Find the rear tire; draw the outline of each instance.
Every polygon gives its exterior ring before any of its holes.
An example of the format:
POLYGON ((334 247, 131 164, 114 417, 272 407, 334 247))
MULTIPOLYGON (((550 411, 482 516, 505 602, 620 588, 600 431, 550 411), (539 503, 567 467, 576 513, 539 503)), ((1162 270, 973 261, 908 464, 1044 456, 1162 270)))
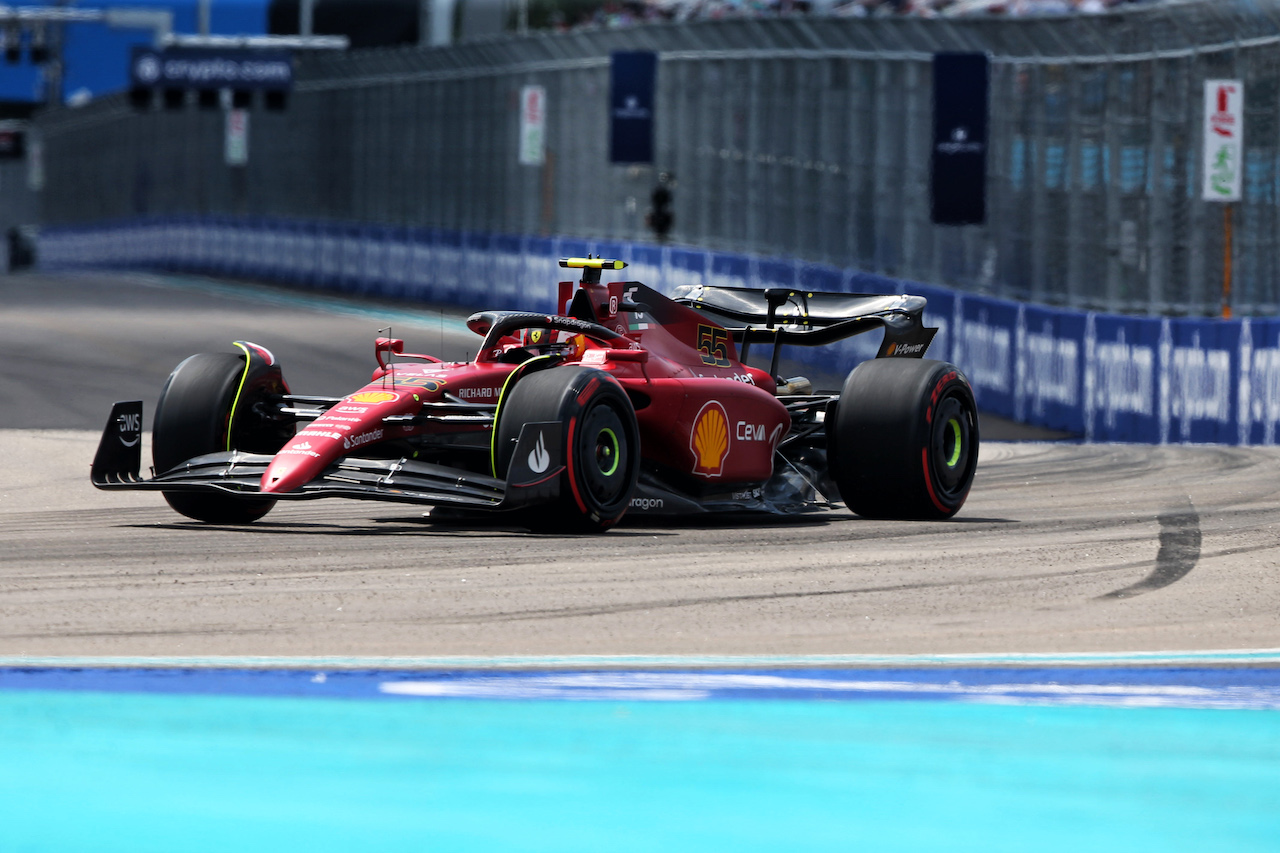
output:
POLYGON ((876 359, 859 364, 847 377, 833 417, 828 418, 829 459, 832 475, 849 510, 866 518, 943 519, 953 516, 963 505, 972 483, 977 463, 979 440, 977 408, 968 381, 954 365, 938 361, 910 359, 876 359))
MULTIPOLYGON (((293 433, 292 423, 284 426, 264 418, 252 408, 274 390, 279 377, 245 378, 245 357, 227 353, 207 353, 190 356, 171 373, 161 393, 153 423, 152 452, 156 471, 161 474, 193 457, 230 450, 258 453, 276 453, 293 433)), ((180 514, 199 521, 224 524, 244 524, 258 520, 276 504, 272 499, 243 499, 229 495, 178 491, 163 491, 167 503, 180 514)))
POLYGON ((620 385, 604 371, 575 366, 544 370, 521 378, 502 402, 495 434, 494 456, 497 476, 505 477, 524 423, 557 421, 563 425, 561 455, 566 467, 561 475, 558 499, 550 504, 524 511, 524 520, 534 531, 601 532, 616 524, 628 508, 638 479, 640 460, 639 432, 633 406, 620 385))

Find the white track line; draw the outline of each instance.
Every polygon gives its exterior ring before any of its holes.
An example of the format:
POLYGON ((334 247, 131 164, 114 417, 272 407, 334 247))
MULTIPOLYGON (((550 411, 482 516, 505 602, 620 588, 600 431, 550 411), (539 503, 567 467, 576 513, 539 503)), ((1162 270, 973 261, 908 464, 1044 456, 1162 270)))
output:
POLYGON ((987 667, 1069 667, 1203 665, 1280 665, 1280 649, 1161 651, 1098 653, 887 655, 643 655, 493 656, 440 656, 432 657, 386 656, 0 656, 0 668, 50 668, 54 667, 291 669, 464 670, 489 669, 497 670, 626 668, 647 669, 682 668, 790 668, 821 667, 871 668, 956 666, 987 667))

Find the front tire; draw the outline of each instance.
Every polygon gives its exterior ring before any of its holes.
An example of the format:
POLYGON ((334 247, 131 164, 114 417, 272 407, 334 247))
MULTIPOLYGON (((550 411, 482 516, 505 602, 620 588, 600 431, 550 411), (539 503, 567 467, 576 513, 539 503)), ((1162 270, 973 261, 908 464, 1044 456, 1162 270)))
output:
POLYGON ((938 361, 910 359, 875 359, 858 365, 846 379, 833 417, 828 420, 831 473, 849 510, 864 517, 886 519, 944 519, 953 516, 966 500, 977 465, 979 441, 977 408, 967 378, 953 365, 938 361))
MULTIPOLYGON (((245 356, 226 353, 202 353, 187 358, 171 373, 160 395, 153 425, 152 448, 155 470, 161 474, 193 457, 232 450, 256 453, 276 453, 293 433, 293 426, 270 422, 253 408, 269 394, 286 392, 277 368, 263 376, 247 377, 245 356)), ((163 491, 167 503, 180 514, 199 521, 224 524, 246 524, 260 519, 276 504, 272 499, 238 498, 230 495, 177 491, 163 491)))
POLYGON ((539 531, 602 532, 617 523, 628 508, 639 475, 640 457, 639 432, 633 406, 618 382, 603 371, 573 365, 544 370, 521 378, 502 402, 495 430, 494 460, 496 476, 506 476, 523 424, 555 421, 563 424, 561 456, 566 466, 560 480, 559 497, 554 503, 525 511, 525 520, 531 528, 539 531))

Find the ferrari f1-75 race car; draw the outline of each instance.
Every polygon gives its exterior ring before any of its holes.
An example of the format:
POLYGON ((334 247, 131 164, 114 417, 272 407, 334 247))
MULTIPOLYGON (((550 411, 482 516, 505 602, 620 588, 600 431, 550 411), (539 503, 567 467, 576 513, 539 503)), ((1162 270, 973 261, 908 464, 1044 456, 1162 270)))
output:
POLYGON ((970 489, 978 455, 978 419, 971 387, 956 366, 921 358, 937 330, 923 327, 924 298, 907 295, 862 295, 699 286, 677 288, 672 299, 638 282, 601 282, 602 270, 622 270, 621 261, 580 257, 560 261, 562 267, 581 269, 581 282, 560 282, 558 315, 483 311, 466 322, 484 340, 472 361, 447 363, 433 356, 405 353, 402 340, 379 337, 374 345, 378 366, 367 385, 341 398, 292 394, 271 351, 252 342, 235 342, 239 352, 194 354, 175 368, 160 394, 152 430, 153 477, 140 478, 142 402, 115 404, 92 465, 92 483, 102 489, 157 489, 177 512, 205 523, 238 524, 259 520, 279 500, 341 497, 404 502, 467 510, 506 512, 534 530, 602 531, 628 513, 668 515, 731 511, 798 512, 844 503, 858 515, 875 518, 944 519, 959 511, 970 489), (779 378, 779 353, 784 345, 822 345, 876 328, 885 331, 877 356, 852 369, 838 394, 815 394, 808 380, 779 378), (771 348, 769 370, 746 364, 751 346, 771 348))

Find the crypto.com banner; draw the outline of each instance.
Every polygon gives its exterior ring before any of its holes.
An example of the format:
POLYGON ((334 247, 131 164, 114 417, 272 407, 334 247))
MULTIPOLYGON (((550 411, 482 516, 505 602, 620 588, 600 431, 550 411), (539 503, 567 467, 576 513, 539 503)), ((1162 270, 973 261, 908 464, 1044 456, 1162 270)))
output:
POLYGON ((134 46, 130 66, 131 86, 135 88, 214 89, 288 91, 293 83, 292 53, 285 50, 186 48, 168 48, 158 51, 144 46, 134 46))

